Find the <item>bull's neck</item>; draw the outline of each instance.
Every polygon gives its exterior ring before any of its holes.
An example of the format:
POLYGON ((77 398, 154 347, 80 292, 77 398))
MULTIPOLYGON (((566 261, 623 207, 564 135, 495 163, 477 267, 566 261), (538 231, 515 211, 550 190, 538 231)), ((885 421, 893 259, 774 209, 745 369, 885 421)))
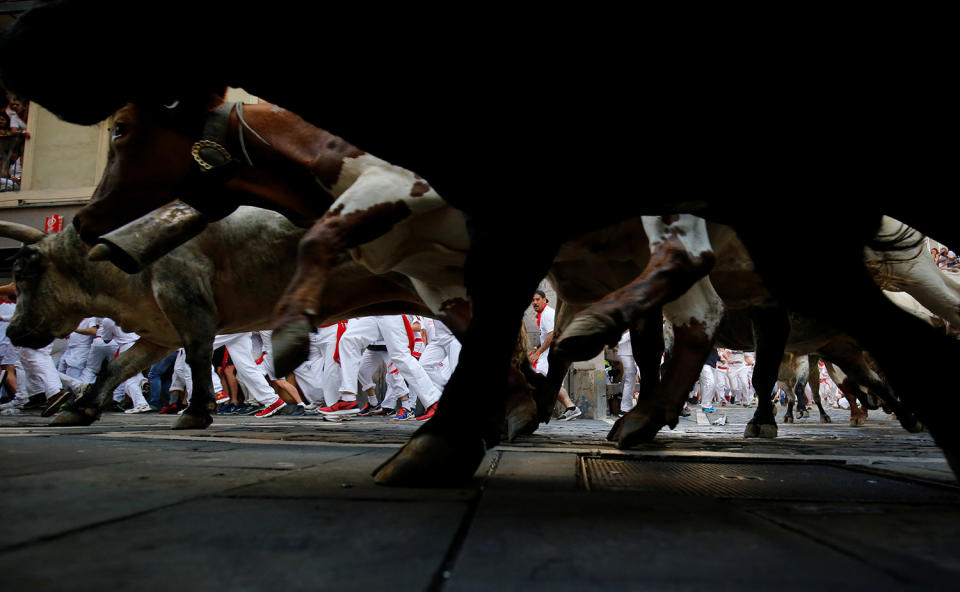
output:
MULTIPOLYGON (((245 145, 255 168, 262 173, 274 172, 289 180, 290 170, 298 170, 309 176, 311 185, 320 188, 334 199, 355 182, 371 161, 383 163, 378 159, 364 152, 338 136, 315 126, 290 111, 265 103, 245 107, 243 118, 247 125, 263 138, 264 142, 257 138, 248 129, 245 134, 245 145)), ((236 112, 232 113, 230 127, 230 137, 236 139, 240 125, 236 112)))

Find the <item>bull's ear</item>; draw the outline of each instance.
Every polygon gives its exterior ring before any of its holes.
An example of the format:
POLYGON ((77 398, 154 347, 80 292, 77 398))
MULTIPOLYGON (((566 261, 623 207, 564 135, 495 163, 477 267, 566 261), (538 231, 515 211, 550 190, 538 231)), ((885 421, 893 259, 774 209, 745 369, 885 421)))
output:
POLYGON ((27 244, 31 244, 37 242, 46 236, 46 233, 36 228, 22 224, 6 221, 0 221, 0 236, 20 241, 27 244))

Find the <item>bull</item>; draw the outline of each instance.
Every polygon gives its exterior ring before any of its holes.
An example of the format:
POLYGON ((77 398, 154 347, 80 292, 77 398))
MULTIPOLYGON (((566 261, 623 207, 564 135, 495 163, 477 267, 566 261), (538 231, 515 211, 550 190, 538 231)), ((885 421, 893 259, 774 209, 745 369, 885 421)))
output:
MULTIPOLYGON (((303 231, 276 213, 245 206, 221 221, 210 225, 207 230, 137 274, 127 275, 109 263, 87 261, 88 248, 72 227, 55 235, 21 231, 17 237, 29 243, 17 255, 14 265, 18 306, 6 333, 16 345, 37 348, 70 333, 84 316, 111 317, 126 330, 142 336, 134 346, 113 360, 77 402, 58 415, 54 423, 67 425, 88 424, 96 420, 114 388, 125 379, 159 361, 182 344, 195 381, 195 395, 177 423, 176 428, 203 428, 210 424, 215 403, 209 369, 215 333, 236 333, 269 327, 271 306, 293 273, 296 249, 303 231)), ((374 276, 347 259, 336 269, 324 307, 338 318, 397 311, 427 313, 404 276, 389 274, 374 276)))

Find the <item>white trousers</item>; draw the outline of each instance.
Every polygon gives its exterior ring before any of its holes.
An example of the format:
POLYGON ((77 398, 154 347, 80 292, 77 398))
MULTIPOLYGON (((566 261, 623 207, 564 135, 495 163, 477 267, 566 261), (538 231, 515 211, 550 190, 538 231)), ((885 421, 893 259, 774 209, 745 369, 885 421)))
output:
POLYGON ((441 393, 417 361, 410 352, 408 337, 401 315, 367 317, 351 320, 340 341, 341 377, 340 393, 356 393, 360 362, 365 346, 382 339, 386 345, 390 360, 397 368, 401 376, 416 394, 424 408, 428 408, 438 401, 441 393))
POLYGON ((710 408, 714 406, 714 401, 716 390, 715 369, 711 366, 705 364, 702 368, 699 381, 700 389, 700 400, 702 408, 710 408))
POLYGON ((58 371, 63 373, 73 378, 79 379, 82 378, 90 348, 90 345, 69 347, 62 354, 57 367, 58 371))
POLYGON ((93 341, 87 355, 85 366, 80 379, 85 383, 93 383, 95 382, 102 367, 103 362, 112 359, 115 355, 118 349, 116 344, 107 344, 98 338, 93 341))
MULTIPOLYGON (((144 407, 149 405, 144 396, 143 397, 142 386, 146 379, 141 372, 138 372, 123 382, 114 392, 114 400, 122 401, 124 394, 130 397, 134 407, 144 407)), ((119 353, 121 354, 135 345, 135 341, 119 347, 119 353)))
POLYGON ((27 378, 26 394, 30 396, 43 392, 48 399, 61 391, 63 387, 55 364, 50 353, 53 343, 38 350, 24 347, 19 348, 20 360, 27 378))
POLYGON ((742 365, 729 365, 727 374, 731 390, 741 403, 747 403, 752 400, 753 394, 752 384, 750 379, 752 374, 752 368, 744 364, 742 365))
MULTIPOLYGON (((372 376, 381 365, 385 365, 385 381, 387 389, 381 405, 392 409, 396 408, 397 399, 405 397, 409 394, 409 390, 405 382, 394 365, 390 362, 389 353, 385 351, 372 351, 368 349, 363 352, 358 373, 361 391, 376 387, 372 376)), ((412 408, 416 402, 409 398, 405 407, 412 408)))
POLYGON ((235 334, 217 335, 214 340, 213 349, 217 349, 221 346, 226 346, 229 351, 230 357, 236 369, 238 381, 242 383, 246 390, 259 404, 267 406, 272 404, 279 398, 267 381, 263 373, 254 361, 252 354, 252 340, 249 332, 235 334))
MULTIPOLYGON (((187 402, 191 400, 193 388, 192 372, 185 359, 185 353, 182 348, 179 352, 174 364, 173 376, 171 383, 170 390, 181 390, 187 393, 187 402)), ((213 391, 215 395, 223 391, 221 380, 211 364, 211 378, 213 386, 213 391)))
POLYGON ((422 367, 436 387, 442 391, 457 365, 461 349, 461 343, 451 334, 444 334, 436 337, 434 341, 428 343, 419 361, 422 367), (447 363, 443 364, 446 358, 447 363))
MULTIPOLYGON (((635 402, 634 394, 637 389, 638 379, 637 381, 639 371, 633 355, 624 351, 620 351, 619 358, 623 367, 623 387, 621 397, 621 411, 628 412, 633 409, 635 402)), ((621 346, 621 350, 626 349, 621 346)))

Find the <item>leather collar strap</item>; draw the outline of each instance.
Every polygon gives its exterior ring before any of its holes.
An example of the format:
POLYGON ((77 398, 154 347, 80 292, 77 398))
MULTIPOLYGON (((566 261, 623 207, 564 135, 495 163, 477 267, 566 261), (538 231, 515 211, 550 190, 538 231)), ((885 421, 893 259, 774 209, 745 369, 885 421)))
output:
POLYGON ((226 147, 230 117, 230 113, 235 107, 235 103, 224 103, 210 113, 204 125, 203 138, 192 145, 192 154, 194 159, 203 171, 210 171, 227 165, 234 160, 226 147))
POLYGON ((237 203, 223 202, 222 189, 242 168, 242 162, 233 158, 226 147, 231 110, 235 108, 235 103, 225 103, 210 113, 204 125, 203 138, 192 145, 191 153, 198 166, 192 170, 184 180, 179 191, 180 199, 203 213, 211 220, 218 220, 236 209, 237 203))

